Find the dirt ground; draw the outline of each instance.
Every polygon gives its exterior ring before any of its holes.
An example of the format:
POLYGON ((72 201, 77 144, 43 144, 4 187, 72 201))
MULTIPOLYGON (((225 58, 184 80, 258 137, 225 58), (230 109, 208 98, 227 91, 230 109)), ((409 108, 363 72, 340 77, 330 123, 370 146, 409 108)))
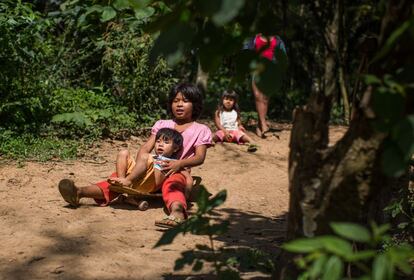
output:
MULTIPOLYGON (((205 279, 209 271, 208 267, 194 274, 189 266, 180 271, 173 271, 175 261, 183 251, 195 248, 195 244, 210 245, 207 237, 187 235, 180 236, 170 245, 152 249, 163 233, 154 226, 154 220, 164 217, 161 202, 151 201, 151 208, 146 211, 139 211, 125 205, 115 204, 108 207, 98 207, 92 200, 84 199, 80 208, 72 210, 61 198, 57 189, 57 184, 61 178, 72 178, 79 185, 85 185, 106 179, 113 170, 117 151, 127 147, 135 153, 144 140, 136 137, 127 141, 105 141, 89 152, 94 155, 73 161, 27 162, 21 167, 15 162, 0 161, 0 279, 186 279, 190 275, 198 275, 190 279, 205 279)), ((284 238, 288 205, 288 149, 290 133, 290 125, 273 123, 274 134, 266 139, 259 139, 250 133, 260 146, 256 153, 246 153, 246 147, 233 144, 219 144, 209 149, 204 166, 193 168, 192 174, 203 177, 202 183, 213 194, 225 188, 228 192, 227 200, 217 211, 218 218, 230 220, 231 226, 228 233, 215 239, 216 246, 239 248, 245 247, 256 248, 276 255, 284 238)), ((342 127, 332 127, 331 140, 336 141, 346 130, 342 127)), ((243 279, 265 279, 254 273, 243 273, 243 279)))

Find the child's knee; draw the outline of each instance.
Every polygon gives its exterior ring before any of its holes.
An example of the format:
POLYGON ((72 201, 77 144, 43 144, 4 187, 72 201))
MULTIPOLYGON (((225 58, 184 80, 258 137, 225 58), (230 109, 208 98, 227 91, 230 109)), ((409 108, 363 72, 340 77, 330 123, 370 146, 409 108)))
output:
POLYGON ((118 153, 118 157, 127 158, 129 157, 129 151, 127 150, 122 150, 118 153))

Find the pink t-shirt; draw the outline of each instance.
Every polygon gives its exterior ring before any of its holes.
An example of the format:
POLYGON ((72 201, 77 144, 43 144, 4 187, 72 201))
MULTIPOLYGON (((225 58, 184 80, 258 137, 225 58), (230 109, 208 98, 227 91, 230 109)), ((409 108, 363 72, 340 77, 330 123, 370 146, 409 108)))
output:
MULTIPOLYGON (((209 147, 212 143, 212 134, 210 129, 205 125, 195 122, 193 124, 181 133, 183 137, 183 150, 181 154, 180 159, 190 158, 195 155, 195 147, 202 145, 206 145, 209 147)), ((175 129, 176 123, 174 120, 158 120, 154 125, 151 130, 151 134, 156 135, 159 129, 164 128, 170 128, 175 129)))

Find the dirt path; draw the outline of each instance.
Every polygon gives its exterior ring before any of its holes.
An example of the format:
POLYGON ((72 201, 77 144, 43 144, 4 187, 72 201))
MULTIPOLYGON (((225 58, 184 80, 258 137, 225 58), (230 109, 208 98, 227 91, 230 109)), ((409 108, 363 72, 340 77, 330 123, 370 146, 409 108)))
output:
MULTIPOLYGON (((187 235, 178 237, 173 244, 155 249, 151 249, 163 233, 154 227, 154 220, 164 216, 160 203, 151 203, 155 207, 143 212, 121 205, 115 205, 108 207, 98 207, 90 200, 83 200, 83 206, 77 209, 68 208, 57 192, 57 182, 62 178, 71 178, 81 185, 89 184, 104 179, 113 171, 116 151, 128 147, 135 152, 141 143, 141 138, 126 142, 114 141, 101 143, 98 152, 99 161, 94 163, 86 160, 40 163, 28 162, 21 168, 14 162, 3 163, 0 167, 0 279, 185 279, 192 271, 188 268, 177 272, 173 271, 174 263, 182 251, 194 248, 195 244, 209 244, 205 237, 187 235)), ((209 149, 205 163, 202 167, 194 168, 193 174, 201 176, 204 184, 210 192, 215 193, 222 189, 228 189, 228 199, 218 212, 220 217, 231 221, 230 233, 216 239, 217 246, 243 247, 247 246, 274 253, 283 240, 285 228, 285 215, 288 208, 288 182, 287 165, 289 134, 288 125, 275 125, 283 130, 266 139, 255 138, 260 146, 259 151, 253 154, 246 153, 246 147, 233 144, 218 145, 209 149)), ((331 130, 332 137, 335 141, 344 132, 344 128, 336 127, 331 130)))

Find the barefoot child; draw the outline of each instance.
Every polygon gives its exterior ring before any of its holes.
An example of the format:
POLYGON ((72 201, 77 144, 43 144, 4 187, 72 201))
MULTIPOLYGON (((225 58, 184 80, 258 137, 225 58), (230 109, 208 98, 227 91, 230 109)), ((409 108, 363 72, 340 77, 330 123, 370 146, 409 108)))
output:
MULTIPOLYGON (((162 190, 163 198, 170 215, 161 220, 155 222, 157 226, 166 227, 172 227, 183 221, 187 216, 187 204, 186 200, 187 194, 186 187, 187 181, 185 176, 180 172, 181 170, 202 164, 205 160, 207 148, 211 145, 211 130, 206 126, 196 122, 201 113, 203 102, 202 95, 196 86, 184 83, 174 87, 169 94, 168 101, 168 110, 172 115, 174 119, 157 121, 151 130, 151 134, 146 143, 140 147, 137 157, 138 163, 143 154, 149 153, 155 146, 157 132, 162 128, 171 128, 180 132, 183 138, 183 148, 178 157, 178 160, 164 160, 160 163, 166 173, 167 178, 162 185, 162 190)), ((120 195, 110 190, 110 184, 106 182, 101 182, 97 184, 82 188, 77 188, 73 183, 73 187, 69 188, 71 195, 70 197, 71 205, 78 205, 78 198, 85 197, 95 198, 100 205, 106 205, 120 195)), ((124 178, 116 179, 120 184, 127 187, 138 177, 141 171, 136 164, 132 171, 124 178)))
POLYGON ((240 112, 239 107, 237 103, 237 94, 233 91, 225 91, 222 95, 218 108, 215 113, 215 124, 218 129, 213 138, 214 142, 233 142, 241 144, 249 144, 248 151, 253 152, 257 150, 257 145, 254 144, 252 139, 245 133, 246 131, 241 122, 240 116, 240 112))

